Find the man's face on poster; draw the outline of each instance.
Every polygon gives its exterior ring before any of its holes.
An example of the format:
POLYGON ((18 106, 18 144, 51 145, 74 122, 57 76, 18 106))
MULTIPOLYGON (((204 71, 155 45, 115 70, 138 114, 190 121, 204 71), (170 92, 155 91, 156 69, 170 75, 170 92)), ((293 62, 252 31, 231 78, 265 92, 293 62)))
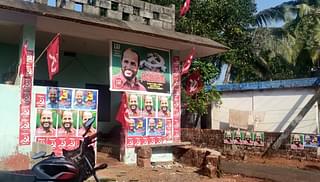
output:
POLYGON ((238 130, 235 135, 235 139, 238 141, 236 142, 240 142, 241 140, 241 134, 238 130))
POLYGON ((149 127, 152 132, 155 128, 155 120, 151 118, 149 121, 149 127))
POLYGON ((82 119, 83 125, 84 126, 87 121, 91 118, 93 117, 92 113, 88 111, 84 111, 82 119))
POLYGON ((52 112, 48 110, 43 110, 41 114, 40 121, 41 125, 44 129, 45 130, 49 130, 51 127, 53 119, 52 118, 52 112))
POLYGON ((166 97, 162 97, 160 100, 160 107, 163 112, 167 112, 168 110, 168 101, 166 97))
POLYGON ((151 113, 153 109, 153 101, 151 96, 146 96, 145 99, 145 104, 144 102, 145 108, 145 110, 149 113, 151 113))
POLYGON ((300 144, 300 136, 298 135, 294 135, 293 141, 295 145, 299 146, 300 144))
POLYGON ((130 109, 132 112, 136 112, 136 111, 138 107, 138 99, 136 95, 130 95, 129 101, 129 105, 130 109))
POLYGON ((306 134, 305 139, 306 144, 311 144, 311 138, 308 134, 307 136, 306 134))
POLYGON ((138 54, 134 52, 130 49, 128 49, 124 51, 123 56, 121 62, 121 67, 122 73, 125 78, 130 81, 135 78, 136 74, 137 74, 139 65, 138 64, 139 60, 138 54))
POLYGON ((227 131, 226 133, 226 137, 227 141, 229 141, 230 142, 232 138, 231 131, 227 131))
POLYGON ((247 132, 245 138, 248 144, 249 143, 251 142, 251 133, 249 132, 247 132))
POLYGON ((83 91, 78 90, 78 92, 77 90, 75 96, 76 94, 75 98, 76 96, 76 102, 80 104, 82 103, 83 99, 83 91))
POLYGON ((65 111, 64 113, 63 111, 62 122, 63 126, 66 130, 70 130, 72 127, 72 123, 73 119, 72 112, 70 111, 65 111))
POLYGON ((49 93, 49 99, 51 103, 57 103, 58 94, 57 91, 58 93, 57 89, 53 88, 50 88, 49 93))
POLYGON ((257 143, 261 143, 262 138, 261 133, 256 133, 256 141, 257 143))

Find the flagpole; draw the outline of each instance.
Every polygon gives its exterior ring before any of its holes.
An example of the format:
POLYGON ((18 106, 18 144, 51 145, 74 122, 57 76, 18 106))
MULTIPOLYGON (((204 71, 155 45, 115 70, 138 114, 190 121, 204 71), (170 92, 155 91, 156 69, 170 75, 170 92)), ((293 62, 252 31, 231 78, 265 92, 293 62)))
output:
POLYGON ((47 46, 41 53, 35 61, 34 65, 36 65, 36 64, 40 59, 41 57, 45 52, 51 44, 60 34, 59 32, 49 43, 47 46))

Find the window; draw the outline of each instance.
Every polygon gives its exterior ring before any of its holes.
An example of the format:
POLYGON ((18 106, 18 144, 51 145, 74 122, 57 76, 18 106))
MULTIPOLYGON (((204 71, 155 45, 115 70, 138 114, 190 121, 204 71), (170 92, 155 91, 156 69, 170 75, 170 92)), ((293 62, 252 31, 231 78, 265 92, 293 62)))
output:
POLYGON ((157 12, 153 12, 153 19, 158 20, 160 19, 160 14, 157 12))
POLYGON ((140 8, 136 7, 133 7, 133 15, 140 16, 140 8))
POLYGON ((88 4, 94 6, 96 5, 96 0, 88 0, 88 4))
POLYGON ((75 3, 74 6, 74 11, 79 12, 83 12, 83 4, 81 3, 75 3))
POLYGON ((57 7, 57 0, 48 0, 47 4, 48 2, 48 6, 55 7, 57 7))
POLYGON ((144 18, 144 24, 146 25, 150 25, 150 19, 145 17, 144 18))
POLYGON ((117 11, 119 8, 119 3, 115 2, 112 1, 111 4, 111 10, 117 11))
POLYGON ((107 9, 105 8, 100 8, 100 16, 106 17, 107 15, 107 9))
POLYGON ((122 14, 122 20, 127 21, 129 21, 129 14, 124 12, 122 14))

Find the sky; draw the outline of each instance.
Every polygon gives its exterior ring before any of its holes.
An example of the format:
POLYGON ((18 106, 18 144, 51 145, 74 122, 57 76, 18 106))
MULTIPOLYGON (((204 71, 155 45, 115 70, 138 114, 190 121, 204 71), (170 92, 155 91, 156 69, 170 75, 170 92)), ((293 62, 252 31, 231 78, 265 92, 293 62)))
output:
POLYGON ((289 1, 287 0, 256 0, 257 6, 257 8, 258 12, 264 9, 265 9, 276 6, 284 2, 289 1))

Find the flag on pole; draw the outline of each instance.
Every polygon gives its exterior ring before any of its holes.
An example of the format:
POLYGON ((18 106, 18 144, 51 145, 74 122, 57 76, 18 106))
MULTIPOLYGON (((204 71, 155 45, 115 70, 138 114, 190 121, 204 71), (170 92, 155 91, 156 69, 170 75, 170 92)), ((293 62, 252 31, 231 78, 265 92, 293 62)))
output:
POLYGON ((201 75, 199 70, 195 71, 188 77, 186 84, 186 91, 187 95, 191 96, 197 93, 203 88, 204 84, 201 78, 201 75))
POLYGON ((194 59, 195 52, 195 48, 192 48, 191 52, 189 54, 183 64, 181 75, 188 73, 190 67, 192 63, 193 57, 194 59))
POLYGON ((126 93, 122 93, 120 104, 116 117, 116 120, 121 124, 124 129, 128 128, 127 127, 127 121, 129 121, 128 115, 127 102, 127 95, 126 93))
POLYGON ((25 75, 26 73, 26 69, 27 55, 28 43, 26 40, 22 47, 20 62, 19 75, 22 76, 20 75, 25 75))
POLYGON ((59 48, 60 38, 60 34, 57 34, 53 40, 50 43, 47 50, 47 59, 48 67, 49 79, 52 80, 53 76, 59 72, 59 48))
POLYGON ((191 0, 186 0, 183 5, 180 9, 180 17, 184 16, 188 11, 190 8, 190 4, 191 0))

